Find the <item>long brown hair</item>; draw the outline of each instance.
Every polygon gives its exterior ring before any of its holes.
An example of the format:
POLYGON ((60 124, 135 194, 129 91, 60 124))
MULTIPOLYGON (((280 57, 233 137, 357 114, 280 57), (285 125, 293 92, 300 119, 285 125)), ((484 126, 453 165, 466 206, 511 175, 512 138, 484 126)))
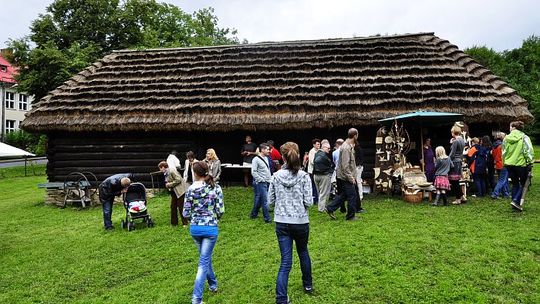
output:
POLYGON ((301 161, 299 152, 299 148, 297 144, 293 142, 287 142, 281 146, 280 149, 283 158, 286 163, 286 169, 290 171, 294 174, 297 174, 301 167, 301 161))
POLYGON ((200 177, 204 178, 204 180, 211 188, 215 188, 215 183, 213 178, 209 173, 209 168, 206 162, 194 162, 192 166, 194 174, 200 177))

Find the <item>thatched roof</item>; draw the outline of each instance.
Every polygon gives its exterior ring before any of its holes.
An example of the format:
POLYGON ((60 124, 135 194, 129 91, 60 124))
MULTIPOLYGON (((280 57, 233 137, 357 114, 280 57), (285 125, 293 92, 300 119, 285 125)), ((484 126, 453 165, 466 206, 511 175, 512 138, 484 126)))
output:
POLYGON ((432 33, 360 38, 262 43, 229 46, 116 51, 86 69, 39 101, 23 123, 23 128, 30 131, 101 131, 222 130, 293 129, 376 124, 378 119, 416 110, 456 112, 464 114, 467 122, 507 122, 517 119, 528 121, 532 119, 525 100, 499 78, 447 41, 437 37, 432 33))

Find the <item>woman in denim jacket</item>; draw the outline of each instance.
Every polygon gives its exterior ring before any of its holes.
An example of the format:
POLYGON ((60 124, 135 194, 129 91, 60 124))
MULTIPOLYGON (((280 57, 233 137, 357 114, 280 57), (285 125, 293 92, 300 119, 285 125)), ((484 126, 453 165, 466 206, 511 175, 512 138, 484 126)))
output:
POLYGON ((276 224, 276 233, 281 254, 281 264, 278 272, 276 286, 276 303, 290 303, 287 292, 289 275, 292 265, 292 246, 294 240, 300 261, 304 291, 309 294, 313 293, 311 262, 308 250, 309 226, 308 208, 313 205, 312 184, 308 174, 300 169, 302 165, 298 145, 292 142, 286 142, 280 149, 285 165, 273 175, 269 188, 269 204, 274 206, 274 220, 276 224))

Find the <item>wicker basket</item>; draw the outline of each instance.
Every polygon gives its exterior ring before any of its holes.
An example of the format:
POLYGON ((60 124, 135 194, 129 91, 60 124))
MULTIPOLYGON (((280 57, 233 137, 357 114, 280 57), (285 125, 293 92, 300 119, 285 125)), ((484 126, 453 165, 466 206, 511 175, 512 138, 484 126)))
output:
POLYGON ((422 201, 423 197, 423 192, 421 191, 417 191, 419 192, 415 194, 405 193, 404 191, 403 197, 406 202, 413 203, 419 203, 422 201))

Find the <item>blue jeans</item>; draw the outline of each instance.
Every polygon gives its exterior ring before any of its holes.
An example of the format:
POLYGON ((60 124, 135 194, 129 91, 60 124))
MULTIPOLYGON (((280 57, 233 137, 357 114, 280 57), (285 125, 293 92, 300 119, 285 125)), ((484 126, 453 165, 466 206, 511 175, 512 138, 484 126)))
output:
POLYGON ((276 233, 281 254, 281 264, 278 272, 276 284, 276 304, 287 303, 288 299, 288 295, 287 291, 289 274, 292 267, 292 245, 294 240, 296 246, 296 250, 299 258, 302 275, 302 280, 304 288, 312 288, 312 279, 311 262, 308 250, 309 228, 309 223, 305 224, 296 224, 276 223, 276 233))
POLYGON ((115 196, 102 194, 100 193, 99 197, 102 206, 103 214, 104 228, 108 228, 113 226, 112 221, 112 211, 114 199, 114 197, 115 196))
POLYGON ((258 182, 253 181, 254 197, 254 205, 250 215, 251 218, 254 218, 258 216, 259 209, 262 208, 264 220, 267 222, 271 221, 268 208, 268 193, 269 183, 263 182, 256 183, 258 182))
POLYGON ((212 265, 212 255, 215 244, 217 240, 217 236, 192 236, 200 254, 198 268, 193 290, 192 299, 192 304, 198 304, 202 302, 203 292, 205 284, 205 281, 208 281, 210 291, 211 290, 217 290, 217 281, 212 265))
POLYGON ((520 203, 523 190, 528 174, 528 168, 526 167, 511 166, 507 166, 509 176, 512 181, 512 192, 511 194, 513 202, 520 203))
POLYGON ((486 186, 485 173, 473 173, 473 178, 476 190, 476 194, 478 197, 482 197, 485 196, 486 192, 486 186))
POLYGON ((334 199, 331 204, 327 206, 327 211, 332 212, 336 211, 346 200, 348 201, 346 219, 350 219, 355 217, 356 210, 356 206, 358 193, 354 184, 344 180, 337 178, 336 182, 337 184, 337 191, 338 189, 337 195, 334 199))
POLYGON ((491 195, 493 197, 499 197, 502 193, 502 196, 507 197, 511 194, 509 194, 508 172, 508 170, 506 169, 508 168, 504 167, 498 172, 498 180, 496 185, 491 195))

